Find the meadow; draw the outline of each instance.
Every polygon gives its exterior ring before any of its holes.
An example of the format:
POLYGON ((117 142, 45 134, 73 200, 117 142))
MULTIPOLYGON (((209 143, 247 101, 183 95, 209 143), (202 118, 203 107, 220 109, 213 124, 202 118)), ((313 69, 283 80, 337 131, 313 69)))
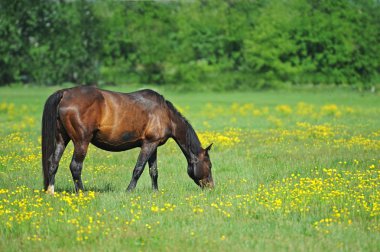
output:
MULTIPOLYGON (((216 187, 212 190, 200 190, 186 174, 186 161, 175 142, 171 141, 158 149, 159 192, 152 192, 149 174, 146 169, 133 193, 126 192, 139 149, 117 153, 106 152, 91 146, 85 162, 82 176, 86 192, 75 195, 69 165, 73 149, 70 143, 64 154, 56 178, 56 196, 47 195, 42 189, 40 121, 45 100, 58 87, 2 87, 0 94, 0 251, 208 251, 380 251, 380 95, 340 90, 278 91, 214 93, 202 92, 176 93, 166 89, 157 89, 179 109, 192 124, 204 146, 214 143, 210 153, 216 187)), ((109 87, 124 92, 131 91, 134 87, 109 87)))

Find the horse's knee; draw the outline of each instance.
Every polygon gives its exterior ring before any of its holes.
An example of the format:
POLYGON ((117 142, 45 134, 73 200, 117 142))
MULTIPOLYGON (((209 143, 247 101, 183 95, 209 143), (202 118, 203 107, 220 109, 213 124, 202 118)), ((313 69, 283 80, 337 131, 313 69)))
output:
POLYGON ((151 177, 154 178, 158 177, 158 173, 157 169, 150 169, 149 172, 151 177))
POLYGON ((138 180, 142 173, 144 168, 143 166, 138 166, 134 168, 133 175, 133 179, 138 180))

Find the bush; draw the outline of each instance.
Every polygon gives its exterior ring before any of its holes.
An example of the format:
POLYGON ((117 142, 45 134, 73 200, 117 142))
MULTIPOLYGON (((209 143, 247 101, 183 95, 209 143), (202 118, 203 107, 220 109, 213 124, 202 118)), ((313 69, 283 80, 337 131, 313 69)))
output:
POLYGON ((79 84, 136 82, 163 85, 183 85, 185 89, 198 88, 219 90, 280 87, 289 83, 300 85, 309 84, 322 84, 349 85, 360 88, 370 88, 380 82, 380 51, 378 47, 380 40, 380 2, 371 0, 337 1, 291 0, 287 1, 261 0, 236 1, 220 0, 180 2, 167 1, 51 1, 17 1, 5 0, 0 3, 0 85, 16 82, 50 85, 68 82, 79 84))

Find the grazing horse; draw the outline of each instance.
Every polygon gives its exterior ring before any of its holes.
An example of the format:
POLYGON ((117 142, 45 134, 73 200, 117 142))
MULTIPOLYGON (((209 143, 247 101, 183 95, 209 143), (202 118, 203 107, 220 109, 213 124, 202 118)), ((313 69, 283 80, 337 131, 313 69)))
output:
POLYGON ((45 103, 42 120, 42 162, 44 182, 44 188, 49 194, 54 194, 54 187, 55 177, 61 157, 68 143, 72 139, 74 146, 74 151, 70 167, 76 191, 83 190, 83 184, 81 178, 82 166, 90 143, 104 150, 111 151, 123 151, 137 147, 141 148, 127 191, 131 191, 135 188, 138 180, 148 161, 153 190, 158 190, 157 180, 158 176, 157 163, 157 147, 165 144, 169 137, 174 139, 182 151, 188 162, 187 173, 199 187, 214 187, 211 169, 211 163, 209 155, 211 145, 203 149, 195 131, 188 121, 177 111, 171 102, 165 100, 163 96, 152 90, 145 90, 129 93, 121 93, 103 90, 88 86, 82 86, 73 88, 60 90, 51 95, 45 103))

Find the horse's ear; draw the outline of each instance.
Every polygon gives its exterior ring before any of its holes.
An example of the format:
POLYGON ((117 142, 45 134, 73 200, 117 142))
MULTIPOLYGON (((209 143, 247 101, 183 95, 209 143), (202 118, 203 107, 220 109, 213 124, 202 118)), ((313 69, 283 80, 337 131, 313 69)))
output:
POLYGON ((213 144, 212 142, 205 150, 208 155, 209 150, 210 151, 213 144))

